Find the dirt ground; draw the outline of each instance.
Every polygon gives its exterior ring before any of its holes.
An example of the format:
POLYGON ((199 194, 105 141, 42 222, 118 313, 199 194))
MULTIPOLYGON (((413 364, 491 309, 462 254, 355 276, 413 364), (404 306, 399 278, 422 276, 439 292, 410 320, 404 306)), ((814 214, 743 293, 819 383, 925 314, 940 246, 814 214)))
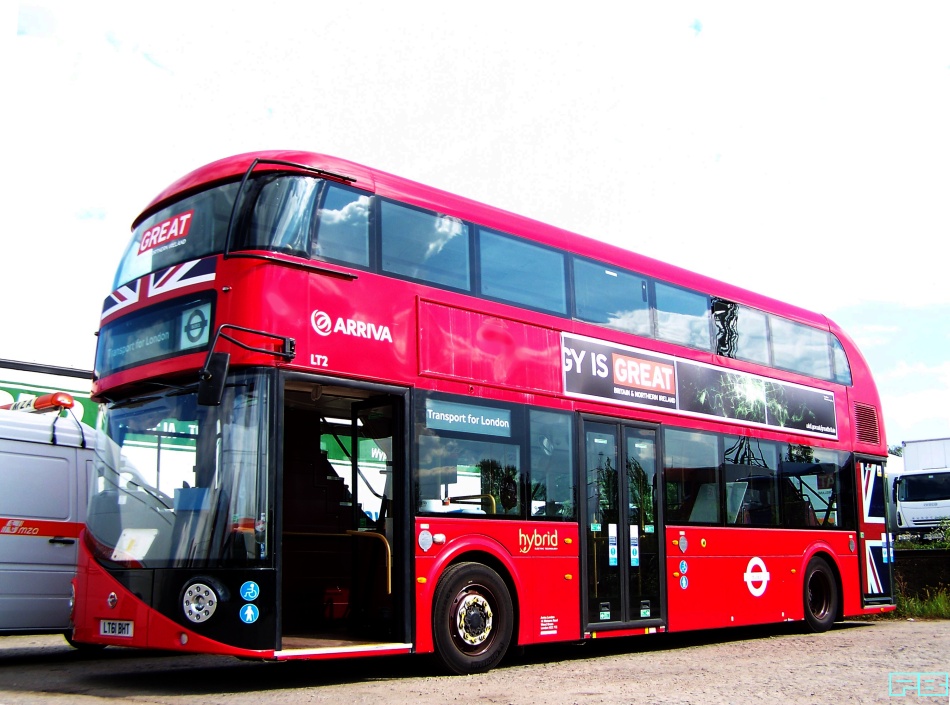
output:
POLYGON ((911 621, 843 622, 826 634, 806 634, 796 624, 671 635, 658 635, 535 648, 485 675, 463 677, 442 675, 433 659, 417 656, 320 662, 262 664, 221 657, 173 655, 111 648, 90 655, 74 651, 59 637, 0 637, 0 705, 84 703, 216 703, 266 705, 272 703, 314 703, 443 705, 447 703, 558 705, 618 703, 722 705, 728 703, 948 703, 947 674, 950 669, 950 621, 911 621))

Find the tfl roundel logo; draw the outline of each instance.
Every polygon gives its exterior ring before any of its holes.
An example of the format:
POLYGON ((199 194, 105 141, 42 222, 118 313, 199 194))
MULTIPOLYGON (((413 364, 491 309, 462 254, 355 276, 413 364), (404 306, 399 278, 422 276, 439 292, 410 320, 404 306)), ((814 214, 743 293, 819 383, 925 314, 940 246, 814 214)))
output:
POLYGON ((311 320, 312 326, 317 334, 324 336, 329 336, 332 331, 332 321, 329 315, 325 312, 318 310, 312 312, 311 320))

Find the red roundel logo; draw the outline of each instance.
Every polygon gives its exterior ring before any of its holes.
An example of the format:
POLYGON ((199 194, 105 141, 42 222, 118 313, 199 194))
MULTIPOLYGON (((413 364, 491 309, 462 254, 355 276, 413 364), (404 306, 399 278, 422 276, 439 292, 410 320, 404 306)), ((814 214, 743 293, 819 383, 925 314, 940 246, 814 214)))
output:
POLYGON ((317 334, 324 336, 330 335, 332 331, 332 320, 328 314, 320 310, 316 310, 312 312, 311 320, 312 326, 317 334))

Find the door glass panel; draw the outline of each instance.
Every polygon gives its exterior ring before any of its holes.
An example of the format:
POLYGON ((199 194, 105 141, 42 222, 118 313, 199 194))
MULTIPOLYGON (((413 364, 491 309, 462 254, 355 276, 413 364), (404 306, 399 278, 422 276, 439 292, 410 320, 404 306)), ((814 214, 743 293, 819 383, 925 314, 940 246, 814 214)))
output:
POLYGON ((863 575, 865 602, 886 602, 892 600, 892 566, 893 558, 889 535, 887 530, 884 469, 881 464, 870 462, 858 462, 857 465, 862 484, 862 505, 863 509, 860 525, 860 535, 864 550, 863 575))
POLYGON ((587 536, 588 623, 620 621, 622 616, 619 546, 621 541, 619 515, 620 501, 616 426, 592 423, 587 425, 585 434, 586 462, 586 515, 588 519, 587 536))
POLYGON ((625 432, 627 481, 629 489, 628 513, 630 553, 628 582, 629 590, 630 620, 658 617, 660 604, 659 575, 659 542, 656 515, 656 465, 655 432, 647 429, 627 428, 625 432))

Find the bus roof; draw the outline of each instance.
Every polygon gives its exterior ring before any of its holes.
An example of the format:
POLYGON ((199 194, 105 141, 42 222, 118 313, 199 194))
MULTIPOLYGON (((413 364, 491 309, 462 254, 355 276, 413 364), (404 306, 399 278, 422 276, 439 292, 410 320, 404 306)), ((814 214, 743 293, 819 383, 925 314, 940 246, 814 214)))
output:
MULTIPOLYGON (((347 177, 347 181, 354 187, 515 235, 526 237, 540 243, 578 255, 602 261, 752 307, 780 314, 788 318, 832 331, 841 338, 842 330, 825 316, 589 237, 575 233, 404 178, 346 160, 317 153, 288 150, 272 150, 246 153, 225 158, 198 168, 176 181, 157 196, 135 220, 133 227, 169 200, 203 189, 212 183, 233 180, 243 175, 255 159, 289 162, 347 177)), ((268 170, 287 168, 276 165, 262 165, 257 169, 268 170)))

